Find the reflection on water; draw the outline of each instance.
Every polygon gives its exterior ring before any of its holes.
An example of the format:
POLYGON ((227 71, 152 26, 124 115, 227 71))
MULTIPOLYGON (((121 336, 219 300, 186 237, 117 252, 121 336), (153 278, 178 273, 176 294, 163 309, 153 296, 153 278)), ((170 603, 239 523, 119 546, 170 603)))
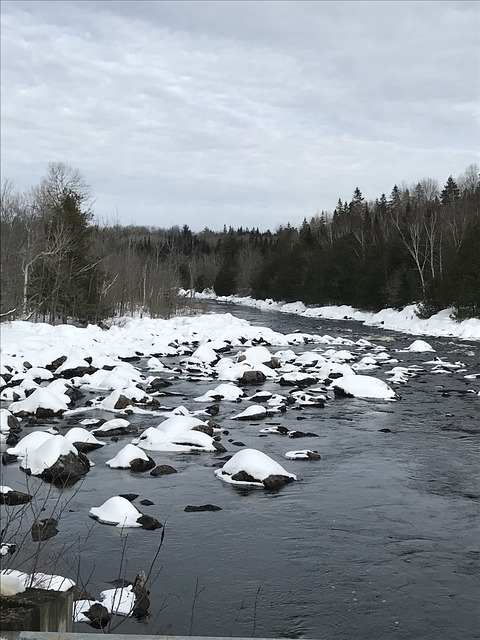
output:
MULTIPOLYGON (((88 455, 96 465, 81 483, 68 490, 74 497, 63 514, 56 545, 69 544, 70 576, 77 565, 94 596, 120 574, 132 579, 140 568, 147 570, 159 544, 159 532, 132 530, 122 537, 117 529, 90 521, 87 511, 117 493, 134 493, 155 503, 141 509, 165 523, 165 540, 152 575, 156 577, 150 593, 152 616, 142 624, 126 619, 118 633, 177 635, 355 639, 396 637, 441 639, 478 637, 480 536, 478 515, 480 488, 478 468, 479 440, 479 397, 467 391, 478 388, 478 380, 466 380, 463 373, 435 375, 425 364, 433 354, 394 353, 401 363, 422 365, 423 373, 397 389, 403 399, 394 403, 329 399, 324 408, 295 408, 271 422, 317 434, 297 441, 275 434, 259 437, 264 423, 239 423, 228 419, 239 411, 238 404, 222 402, 216 421, 230 433, 221 439, 232 454, 240 448, 228 443, 228 437, 265 452, 298 476, 298 481, 275 493, 236 489, 214 478, 215 454, 196 455, 151 453, 157 464, 172 464, 179 473, 155 478, 107 468, 104 463, 130 439, 111 444, 88 455), (285 451, 312 447, 321 453, 321 461, 285 461, 285 451), (186 505, 217 504, 223 510, 214 512, 184 512, 186 505)), ((296 331, 367 339, 392 351, 407 347, 415 338, 347 322, 326 321, 229 306, 230 313, 285 333, 296 331)), ((437 355, 450 361, 463 360, 469 373, 480 372, 478 344, 427 338, 437 355)), ((200 405, 191 400, 216 385, 210 381, 177 380, 173 388, 181 397, 164 399, 171 408, 180 403, 195 411, 200 405)), ((141 429, 157 424, 160 418, 140 415, 128 417, 141 429)), ((4 468, 4 483, 26 481, 15 466, 4 468)), ((372 374, 384 379, 390 364, 372 374)), ((262 388, 286 393, 269 381, 262 388)), ((76 631, 94 632, 82 623, 76 631)))

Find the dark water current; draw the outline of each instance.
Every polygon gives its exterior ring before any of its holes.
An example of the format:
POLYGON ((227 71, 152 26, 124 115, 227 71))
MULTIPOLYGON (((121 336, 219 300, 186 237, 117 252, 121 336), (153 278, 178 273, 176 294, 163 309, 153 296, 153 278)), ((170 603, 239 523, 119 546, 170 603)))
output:
MULTIPOLYGON (((160 571, 151 589, 151 617, 142 624, 128 619, 118 629, 118 633, 337 639, 480 639, 480 537, 479 516, 480 494, 479 452, 480 448, 480 380, 468 380, 463 376, 480 372, 479 344, 447 338, 425 338, 437 353, 397 353, 416 338, 351 322, 327 321, 241 307, 216 305, 211 307, 284 333, 303 332, 368 340, 383 347, 403 365, 419 364, 425 370, 404 385, 393 385, 402 398, 396 402, 334 399, 332 392, 325 408, 294 409, 257 424, 228 419, 249 405, 223 402, 216 421, 231 434, 221 437, 230 454, 240 449, 228 439, 262 450, 299 477, 276 494, 261 490, 241 492, 214 478, 212 465, 219 456, 151 453, 157 464, 172 464, 179 473, 158 478, 110 469, 103 464, 120 449, 113 443, 89 455, 96 465, 82 483, 63 492, 59 499, 73 498, 64 511, 55 544, 73 567, 64 574, 73 577, 76 566, 94 596, 120 574, 132 580, 139 568, 148 569, 159 542, 160 533, 133 529, 123 539, 116 528, 93 523, 85 514, 117 493, 138 492, 137 507, 165 522, 165 538, 153 573, 160 571), (259 436, 260 429, 275 423, 319 435, 296 440, 278 435, 259 436), (436 356, 465 363, 465 370, 434 375, 426 362, 436 356), (282 457, 287 450, 312 448, 321 452, 322 461, 288 461, 282 457), (221 512, 185 513, 185 505, 218 504, 221 512), (155 504, 143 508, 138 502, 146 497, 155 504)), ((192 399, 215 387, 219 382, 177 380, 173 389, 182 395, 165 399, 165 405, 200 409, 192 399)), ((3 484, 25 484, 25 477, 14 465, 3 468, 3 484)), ((159 419, 136 415, 128 418, 142 429, 159 423, 159 419)), ((35 479, 28 480, 49 495, 47 513, 59 493, 35 479)), ((389 364, 370 373, 385 380, 389 364)), ((289 390, 267 382, 263 387, 283 394, 289 390)), ((93 632, 86 624, 78 624, 76 631, 93 632)), ((292 347, 298 352, 323 346, 292 347)), ((50 568, 61 569, 52 559, 50 568)))

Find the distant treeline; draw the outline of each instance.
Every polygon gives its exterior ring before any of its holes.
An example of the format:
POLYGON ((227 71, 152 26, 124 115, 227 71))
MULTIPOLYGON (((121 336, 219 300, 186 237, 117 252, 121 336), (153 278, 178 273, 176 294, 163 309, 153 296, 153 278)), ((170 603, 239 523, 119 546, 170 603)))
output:
POLYGON ((299 229, 288 224, 273 231, 232 227, 195 233, 186 225, 164 228, 100 224, 93 219, 91 190, 78 171, 62 163, 50 165, 40 185, 21 193, 7 180, 1 194, 1 318, 34 318, 53 322, 62 321, 97 322, 111 315, 143 311, 154 316, 168 316, 176 311, 178 288, 201 290, 212 287, 218 295, 238 294, 284 301, 301 301, 312 305, 345 304, 372 311, 387 307, 399 308, 418 301, 424 316, 451 306, 457 318, 480 316, 480 179, 478 167, 472 164, 459 178, 448 177, 442 188, 434 179, 423 179, 410 187, 395 185, 388 196, 382 194, 374 201, 367 202, 357 186, 350 201, 339 200, 333 212, 323 212, 303 221, 299 229))

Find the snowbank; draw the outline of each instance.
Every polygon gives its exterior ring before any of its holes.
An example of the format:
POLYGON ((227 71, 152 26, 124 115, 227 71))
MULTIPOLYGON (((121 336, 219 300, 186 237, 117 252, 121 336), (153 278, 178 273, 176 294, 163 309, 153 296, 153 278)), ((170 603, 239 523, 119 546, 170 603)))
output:
POLYGON ((211 290, 195 294, 196 299, 212 299, 222 302, 228 302, 263 309, 268 309, 307 317, 337 320, 356 320, 370 326, 377 326, 387 329, 414 335, 421 335, 453 337, 469 340, 480 340, 480 319, 472 318, 459 322, 452 319, 452 309, 445 309, 427 319, 421 319, 416 315, 417 305, 409 305, 400 311, 391 308, 382 310, 376 313, 370 312, 364 312, 347 305, 314 307, 307 307, 301 302, 290 303, 276 302, 270 299, 264 300, 256 300, 250 297, 228 296, 216 296, 211 290))

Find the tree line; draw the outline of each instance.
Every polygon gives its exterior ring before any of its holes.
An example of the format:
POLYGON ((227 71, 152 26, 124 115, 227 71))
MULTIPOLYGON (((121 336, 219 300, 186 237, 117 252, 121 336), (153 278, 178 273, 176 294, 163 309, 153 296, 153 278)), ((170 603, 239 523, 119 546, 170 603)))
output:
POLYGON ((333 212, 322 211, 296 227, 286 223, 273 231, 229 227, 217 232, 208 228, 195 234, 187 225, 168 228, 103 224, 94 219, 92 190, 78 170, 62 163, 51 163, 40 184, 22 193, 9 180, 3 184, 1 194, 1 319, 30 318, 52 322, 99 322, 109 316, 142 312, 154 316, 169 316, 177 311, 179 287, 196 291, 211 287, 219 295, 236 294, 316 305, 347 304, 362 309, 375 311, 387 307, 399 308, 418 301, 421 315, 428 316, 442 308, 453 307, 456 318, 480 316, 480 175, 475 164, 455 179, 450 175, 442 188, 435 180, 426 177, 410 187, 394 185, 388 197, 384 194, 369 202, 356 187, 349 202, 339 199, 333 212))

